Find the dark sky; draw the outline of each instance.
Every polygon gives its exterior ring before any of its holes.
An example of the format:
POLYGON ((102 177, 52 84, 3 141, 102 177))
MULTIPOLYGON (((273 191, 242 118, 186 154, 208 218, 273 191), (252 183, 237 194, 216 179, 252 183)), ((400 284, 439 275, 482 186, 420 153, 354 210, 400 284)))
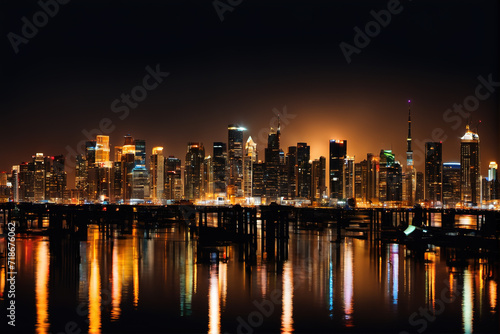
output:
MULTIPOLYGON (((387 9, 389 1, 266 1, 246 0, 225 13, 222 22, 211 1, 72 1, 59 7, 59 11, 15 52, 7 35, 11 32, 22 36, 23 16, 31 22, 41 8, 36 1, 1 1, 0 8, 2 36, 0 94, 2 152, 0 170, 10 170, 11 166, 30 159, 38 151, 47 155, 68 154, 67 147, 75 148, 85 137, 81 131, 97 129, 102 119, 109 118, 114 129, 110 134, 112 145, 122 145, 125 133, 147 141, 148 155, 153 146, 164 146, 166 154, 184 158, 188 141, 202 141, 211 155, 213 141, 227 141, 227 124, 240 123, 257 142, 261 159, 264 150, 263 134, 273 120, 275 108, 290 115, 282 125, 282 146, 284 150, 298 142, 311 144, 311 158, 328 155, 328 139, 348 139, 348 154, 361 161, 368 152, 378 154, 381 149, 393 149, 402 163, 405 159, 407 123, 407 100, 412 99, 414 149, 417 168, 422 169, 423 143, 432 139, 432 131, 443 132, 434 139, 444 138, 444 161, 459 161, 459 137, 464 133, 467 119, 454 112, 445 112, 455 104, 474 101, 479 76, 498 82, 498 3, 494 1, 401 1, 401 12, 391 15, 391 21, 347 62, 339 46, 343 42, 354 45, 355 27, 362 29, 375 18, 369 12, 387 9), (158 65, 161 71, 171 74, 122 120, 110 107, 113 101, 142 83, 147 66, 154 68, 158 65)), ((479 131, 484 175, 489 161, 499 159, 499 87, 493 87, 494 92, 470 113, 473 125, 481 120, 479 131)))

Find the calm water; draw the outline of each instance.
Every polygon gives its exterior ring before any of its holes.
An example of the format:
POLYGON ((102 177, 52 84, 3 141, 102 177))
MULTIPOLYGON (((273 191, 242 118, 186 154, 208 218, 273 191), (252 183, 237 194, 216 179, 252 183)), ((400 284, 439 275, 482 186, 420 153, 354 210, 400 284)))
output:
POLYGON ((268 256, 258 249, 257 263, 251 266, 239 261, 239 247, 228 247, 222 252, 220 261, 197 263, 197 243, 191 240, 184 228, 176 226, 148 232, 136 228, 131 235, 103 239, 96 228, 90 228, 88 241, 76 243, 65 242, 50 243, 47 237, 17 237, 16 328, 9 327, 4 315, 7 305, 5 260, 1 258, 0 285, 1 331, 48 333, 81 333, 206 332, 215 333, 290 332, 372 332, 395 333, 405 332, 499 333, 498 292, 498 269, 486 260, 453 261, 457 256, 455 251, 436 248, 429 252, 413 255, 403 246, 349 238, 341 244, 332 243, 332 231, 302 231, 290 234, 288 260, 281 263, 267 260, 268 256))

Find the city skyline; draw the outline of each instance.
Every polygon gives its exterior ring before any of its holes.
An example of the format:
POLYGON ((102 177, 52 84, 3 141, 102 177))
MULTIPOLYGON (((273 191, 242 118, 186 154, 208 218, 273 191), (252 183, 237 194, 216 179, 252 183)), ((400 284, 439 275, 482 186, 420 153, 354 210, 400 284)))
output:
MULTIPOLYGON (((439 141, 432 136, 433 132, 443 137, 443 160, 459 161, 460 141, 469 113, 473 124, 482 121, 479 130, 482 145, 481 160, 483 167, 491 161, 499 161, 498 45, 495 33, 497 3, 485 1, 465 1, 449 6, 438 1, 400 2, 399 11, 360 52, 351 54, 349 63, 340 46, 343 42, 353 46, 356 30, 375 20, 372 12, 379 13, 387 8, 388 1, 370 1, 323 3, 309 2, 276 2, 272 5, 259 1, 238 5, 221 20, 211 4, 149 3, 140 7, 133 3, 118 8, 110 4, 100 5, 101 12, 96 12, 91 4, 70 3, 60 6, 59 11, 28 43, 19 45, 17 54, 7 37, 2 45, 6 57, 1 69, 3 123, 2 138, 16 144, 5 147, 0 161, 0 170, 9 170, 13 162, 23 161, 36 152, 66 155, 67 147, 74 149, 80 141, 88 139, 83 133, 104 127, 111 129, 111 145, 119 145, 123 135, 131 132, 151 145, 164 147, 165 155, 184 156, 186 142, 226 142, 226 124, 238 123, 246 128, 260 149, 266 142, 265 134, 278 113, 291 115, 282 119, 282 148, 306 142, 311 146, 311 157, 327 156, 329 139, 349 139, 350 155, 360 159, 368 152, 376 154, 381 149, 391 149, 404 161, 406 130, 406 100, 412 99, 413 145, 416 168, 422 171, 424 163, 425 141, 439 141), (138 86, 145 87, 147 96, 126 109, 121 94, 142 93, 138 86), (81 14, 94 23, 81 31, 81 14)), ((41 9, 38 4, 10 3, 4 6, 9 13, 3 26, 5 34, 22 34, 23 16, 29 20, 41 9)))

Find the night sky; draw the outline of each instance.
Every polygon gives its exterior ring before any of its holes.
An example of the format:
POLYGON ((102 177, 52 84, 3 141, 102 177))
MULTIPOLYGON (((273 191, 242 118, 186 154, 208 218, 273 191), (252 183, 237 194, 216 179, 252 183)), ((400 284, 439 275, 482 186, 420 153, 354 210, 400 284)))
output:
MULTIPOLYGON (((68 147, 77 150, 77 143, 86 139, 81 130, 97 130, 102 119, 109 119, 111 145, 123 145, 123 135, 130 133, 135 139, 146 139, 148 156, 153 146, 164 146, 166 155, 184 158, 188 141, 202 141, 210 155, 213 141, 227 141, 227 124, 238 123, 248 129, 245 136, 251 135, 258 144, 259 158, 264 159, 264 132, 276 118, 273 109, 288 115, 282 123, 282 149, 303 141, 311 145, 311 159, 328 155, 328 139, 347 139, 348 154, 360 162, 368 152, 378 154, 381 149, 393 149, 401 162, 405 164, 407 124, 407 100, 411 98, 415 157, 417 170, 423 171, 423 142, 443 139, 444 162, 459 161, 460 136, 464 133, 468 119, 448 109, 474 99, 480 76, 486 80, 500 82, 498 62, 498 3, 493 1, 402 1, 388 23, 347 61, 339 45, 344 42, 354 46, 355 26, 365 31, 365 25, 375 19, 370 12, 386 9, 392 1, 278 1, 232 0, 232 11, 224 11, 222 22, 212 1, 72 1, 59 7, 59 11, 15 52, 9 37, 10 32, 22 36, 23 16, 30 22, 41 8, 35 1, 1 1, 0 6, 1 41, 0 94, 2 148, 0 170, 9 171, 14 164, 29 160, 37 151, 49 155, 68 154, 68 147), (124 112, 113 112, 112 103, 143 83, 148 67, 171 73, 124 117, 124 112)), ((486 174, 488 161, 499 160, 499 83, 490 87, 493 92, 471 111, 471 124, 481 123, 478 129, 481 143, 482 175, 486 174)), ((488 91, 482 87, 478 92, 486 96, 488 91)))

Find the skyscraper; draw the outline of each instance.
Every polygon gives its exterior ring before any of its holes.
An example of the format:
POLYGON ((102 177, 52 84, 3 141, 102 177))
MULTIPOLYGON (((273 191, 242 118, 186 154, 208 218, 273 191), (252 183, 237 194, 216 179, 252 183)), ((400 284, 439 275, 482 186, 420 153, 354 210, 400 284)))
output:
POLYGON ((498 164, 493 161, 489 163, 488 178, 489 194, 490 200, 496 200, 500 198, 499 195, 500 189, 499 189, 498 168, 498 164))
POLYGON ((286 165, 287 177, 288 181, 287 186, 287 199, 294 199, 296 196, 296 179, 297 157, 297 146, 290 146, 286 155, 285 163, 286 165))
POLYGON ((299 198, 307 199, 311 198, 311 165, 309 161, 310 159, 310 146, 307 145, 307 143, 297 143, 297 157, 296 180, 296 196, 299 198))
POLYGON ((346 156, 345 161, 344 159, 343 176, 343 193, 345 198, 347 199, 354 198, 355 180, 354 175, 355 177, 355 166, 354 157, 352 157, 346 156))
POLYGON ((265 151, 265 158, 264 181, 264 187, 265 197, 271 201, 275 200, 279 197, 280 193, 280 159, 281 161, 280 152, 280 126, 278 122, 278 127, 276 131, 272 128, 268 136, 268 145, 265 151))
POLYGON ((164 180, 165 184, 164 189, 164 198, 167 200, 181 201, 183 193, 182 181, 181 160, 170 155, 165 161, 165 175, 164 180))
POLYGON ((253 179, 253 164, 257 162, 257 144, 253 140, 250 135, 245 145, 245 151, 243 163, 244 175, 243 179, 244 197, 247 198, 252 197, 253 179))
POLYGON ((148 172, 146 165, 146 144, 145 140, 137 139, 134 141, 135 151, 135 158, 134 156, 135 165, 132 171, 132 199, 141 201, 149 197, 150 194, 148 181, 149 177, 148 172))
POLYGON ((163 147, 154 147, 152 150, 152 154, 150 158, 150 191, 151 197, 154 202, 159 202, 163 199, 164 185, 164 169, 165 163, 163 153, 163 147))
POLYGON ((367 157, 367 170, 366 193, 367 201, 371 203, 375 203, 379 201, 379 195, 378 191, 379 183, 380 158, 380 157, 374 155, 368 152, 367 157))
POLYGON ((213 142, 213 157, 214 189, 214 193, 218 196, 223 193, 226 194, 227 184, 227 147, 226 143, 220 142, 213 142))
POLYGON ((110 157, 110 153, 109 136, 101 135, 97 135, 96 141, 95 152, 95 163, 102 167, 102 166, 107 165, 109 165, 110 157))
POLYGON ((443 203, 446 207, 453 208, 460 202, 461 176, 461 172, 460 163, 443 163, 443 203))
POLYGON ((236 197, 243 197, 243 133, 246 129, 237 125, 232 124, 228 126, 228 169, 229 174, 228 179, 228 187, 227 192, 229 198, 236 197))
POLYGON ((468 124, 466 127, 466 132, 461 139, 461 159, 460 163, 461 167, 461 201, 468 206, 475 206, 480 204, 481 188, 480 162, 479 139, 478 134, 471 131, 468 124))
POLYGON ((442 202, 442 142, 427 142, 425 145, 425 199, 434 203, 438 202, 442 202))
POLYGON ((200 199, 203 191, 202 187, 203 181, 203 164, 205 156, 204 148, 202 143, 198 142, 189 142, 185 162, 185 168, 184 173, 185 177, 184 188, 184 195, 187 200, 192 200, 192 201, 200 199))
POLYGON ((330 140, 330 160, 329 185, 330 197, 336 199, 340 199, 344 198, 343 189, 344 188, 343 181, 343 174, 344 162, 347 155, 347 140, 330 140))
POLYGON ((312 164, 312 177, 311 175, 312 183, 312 196, 313 200, 320 202, 323 197, 326 193, 326 184, 325 180, 326 174, 326 159, 323 155, 318 159, 314 160, 312 164))
POLYGON ((367 202, 367 197, 368 167, 368 163, 366 159, 358 163, 355 163, 354 170, 354 195, 357 201, 367 202))
POLYGON ((408 100, 408 124, 407 147, 407 151, 406 153, 407 157, 407 161, 406 168, 404 176, 403 193, 403 200, 407 205, 411 206, 415 203, 416 187, 417 180, 416 179, 416 171, 414 167, 413 156, 412 144, 411 123, 411 100, 408 100))

